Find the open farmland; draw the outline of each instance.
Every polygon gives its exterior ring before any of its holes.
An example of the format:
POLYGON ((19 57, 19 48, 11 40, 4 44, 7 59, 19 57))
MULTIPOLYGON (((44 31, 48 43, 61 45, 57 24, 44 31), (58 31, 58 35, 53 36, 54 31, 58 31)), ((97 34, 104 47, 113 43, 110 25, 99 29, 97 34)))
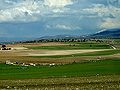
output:
POLYGON ((35 49, 36 50, 41 49, 54 50, 70 50, 83 49, 108 49, 112 48, 108 45, 104 44, 100 44, 90 43, 92 44, 88 43, 82 43, 74 44, 76 43, 70 44, 65 43, 67 44, 65 44, 61 46, 62 45, 50 46, 34 46, 30 47, 32 46, 26 47, 30 49, 35 49))
POLYGON ((1 63, 5 63, 7 61, 22 63, 50 63, 65 64, 69 63, 78 62, 85 60, 95 60, 99 59, 101 60, 113 58, 120 58, 120 49, 119 51, 118 47, 113 47, 113 45, 109 45, 104 43, 85 43, 76 43, 78 42, 73 43, 69 42, 62 43, 58 43, 52 42, 54 43, 33 43, 17 44, 9 45, 7 46, 12 48, 12 50, 8 51, 0 51, 0 61, 1 63))
MULTIPOLYGON (((56 64, 58 60, 58 63, 66 62, 69 63, 74 61, 87 60, 90 58, 88 57, 81 57, 78 59, 73 59, 76 57, 81 56, 81 54, 85 54, 85 52, 87 56, 89 52, 90 53, 96 52, 100 51, 103 51, 112 50, 112 47, 109 45, 104 44, 86 43, 78 43, 74 44, 68 43, 36 43, 36 44, 34 43, 30 44, 21 44, 9 45, 7 46, 13 48, 13 50, 9 51, 0 51, 0 59, 1 57, 0 61, 3 62, 8 61, 6 60, 23 63, 29 62, 42 63, 53 63, 55 62, 56 64), (71 59, 67 58, 69 59, 66 58, 67 60, 63 60, 65 59, 64 57, 70 57, 71 59), (55 58, 60 57, 62 60, 58 59, 55 58), (53 58, 55 59, 51 59, 51 57, 53 58)), ((95 58, 93 57, 91 57, 90 60, 95 58)))
POLYGON ((116 74, 120 74, 120 60, 118 59, 113 59, 109 60, 103 60, 93 61, 89 61, 78 63, 69 64, 65 65, 54 65, 38 66, 35 67, 31 66, 22 66, 16 65, 18 66, 10 65, 0 64, 0 69, 1 67, 0 72, 1 72, 0 75, 0 79, 24 79, 35 78, 39 78, 56 77, 65 77, 82 76, 93 76, 98 74, 99 75, 104 75, 108 74, 106 75, 116 74))
POLYGON ((80 88, 82 85, 82 88, 89 88, 90 86, 94 87, 92 88, 120 88, 120 76, 119 78, 120 70, 120 60, 112 59, 113 60, 96 61, 92 61, 79 63, 75 63, 66 65, 45 66, 35 66, 37 67, 29 66, 28 67, 22 66, 16 66, 10 65, 0 64, 0 79, 3 81, 0 81, 0 88, 15 88, 13 87, 20 88, 42 88, 44 90, 47 85, 49 89, 52 88, 57 90, 58 87, 59 89, 66 88, 74 88, 74 89, 78 87, 80 88), (64 79, 67 80, 72 80, 72 82, 64 81, 64 79), (73 85, 72 86, 72 87, 69 86, 73 85), (92 85, 96 85, 94 86, 92 86, 92 85), (20 78, 20 82, 19 80, 20 78), (11 83, 8 83, 9 82, 11 83), (7 84, 4 84, 5 83, 7 84))
POLYGON ((78 89, 78 90, 83 88, 86 89, 90 88, 97 89, 119 88, 120 88, 120 58, 120 49, 116 47, 114 48, 113 49, 113 45, 94 43, 35 43, 28 44, 24 43, 26 44, 17 44, 9 45, 7 46, 12 48, 12 50, 4 51, 0 51, 0 88, 3 89, 31 89, 29 90, 36 89, 46 90, 53 89, 58 90, 58 89, 62 90, 67 89, 71 89, 75 90, 78 89))

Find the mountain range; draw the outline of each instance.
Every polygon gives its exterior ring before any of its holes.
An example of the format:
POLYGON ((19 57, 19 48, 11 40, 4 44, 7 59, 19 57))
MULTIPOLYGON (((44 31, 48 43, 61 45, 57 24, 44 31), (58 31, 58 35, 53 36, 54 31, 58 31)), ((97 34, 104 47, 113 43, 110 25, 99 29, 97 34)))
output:
POLYGON ((107 30, 102 30, 94 34, 90 35, 89 34, 89 38, 120 38, 120 29, 105 29, 107 30))
POLYGON ((46 36, 38 38, 38 40, 45 39, 49 39, 47 40, 52 39, 74 39, 81 38, 81 36, 73 35, 57 35, 53 36, 46 36))
POLYGON ((98 38, 96 39, 103 38, 120 38, 120 29, 118 28, 116 29, 108 29, 102 30, 94 34, 88 35, 84 35, 80 36, 76 35, 62 35, 48 36, 41 37, 36 39, 34 38, 22 38, 24 37, 20 38, 14 38, 0 37, 0 42, 9 42, 20 41, 24 41, 28 40, 26 41, 30 40, 34 40, 49 39, 77 39, 92 38, 98 38))
POLYGON ((99 38, 97 39, 102 38, 120 38, 120 29, 105 29, 103 30, 102 30, 94 34, 86 35, 79 36, 71 35, 60 35, 50 36, 46 36, 38 38, 39 40, 42 39, 77 39, 90 38, 99 38))

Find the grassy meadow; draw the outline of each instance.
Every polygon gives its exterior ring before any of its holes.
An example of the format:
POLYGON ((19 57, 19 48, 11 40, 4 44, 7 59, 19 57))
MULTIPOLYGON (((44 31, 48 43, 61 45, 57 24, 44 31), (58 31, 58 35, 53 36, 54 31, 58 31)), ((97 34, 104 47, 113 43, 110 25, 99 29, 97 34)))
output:
POLYGON ((37 67, 31 66, 18 66, 10 65, 0 64, 0 79, 32 79, 39 78, 56 77, 74 77, 85 76, 89 77, 87 76, 105 75, 113 75, 118 74, 119 76, 120 72, 120 60, 118 59, 119 60, 115 59, 111 59, 113 60, 107 60, 93 61, 89 61, 80 63, 76 63, 63 65, 57 65, 49 66, 51 65, 45 66, 35 66, 37 67))
POLYGON ((65 43, 65 45, 49 46, 30 46, 26 48, 37 50, 40 49, 53 50, 70 50, 83 49, 110 49, 111 48, 110 45, 102 44, 88 43, 72 43, 74 44, 69 43, 65 43))

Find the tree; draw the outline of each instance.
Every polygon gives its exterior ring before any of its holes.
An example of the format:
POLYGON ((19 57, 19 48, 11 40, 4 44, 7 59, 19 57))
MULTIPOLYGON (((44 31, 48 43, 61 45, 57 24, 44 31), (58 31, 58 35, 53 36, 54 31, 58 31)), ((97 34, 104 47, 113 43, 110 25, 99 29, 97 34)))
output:
POLYGON ((2 48, 5 48, 6 46, 7 45, 2 45, 2 48))

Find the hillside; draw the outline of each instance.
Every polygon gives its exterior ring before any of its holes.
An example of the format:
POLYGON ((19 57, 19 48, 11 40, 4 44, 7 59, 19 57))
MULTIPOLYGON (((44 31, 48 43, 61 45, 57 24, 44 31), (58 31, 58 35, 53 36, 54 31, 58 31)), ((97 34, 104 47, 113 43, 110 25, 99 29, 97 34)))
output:
POLYGON ((105 30, 100 30, 102 31, 95 33, 97 34, 90 35, 91 38, 120 38, 120 29, 107 29, 105 30))

